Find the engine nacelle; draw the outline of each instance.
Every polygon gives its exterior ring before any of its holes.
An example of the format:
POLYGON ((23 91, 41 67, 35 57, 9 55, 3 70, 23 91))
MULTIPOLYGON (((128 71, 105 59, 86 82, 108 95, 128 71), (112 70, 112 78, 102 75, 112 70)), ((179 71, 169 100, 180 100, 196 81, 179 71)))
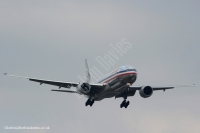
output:
POLYGON ((89 83, 81 83, 83 84, 79 84, 77 87, 77 90, 82 93, 84 94, 88 94, 90 92, 91 86, 90 87, 89 83))
POLYGON ((146 98, 150 97, 153 93, 153 91, 152 87, 148 86, 143 86, 139 91, 141 97, 146 98))

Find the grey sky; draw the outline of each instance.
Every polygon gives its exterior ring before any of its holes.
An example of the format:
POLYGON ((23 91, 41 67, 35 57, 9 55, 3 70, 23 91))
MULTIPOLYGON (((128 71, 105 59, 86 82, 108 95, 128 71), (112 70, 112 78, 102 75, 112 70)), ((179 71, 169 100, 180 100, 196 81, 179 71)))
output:
POLYGON ((128 98, 131 104, 128 109, 120 109, 119 106, 123 99, 106 99, 100 102, 95 102, 92 108, 84 106, 87 99, 83 97, 80 99, 74 95, 62 93, 51 92, 50 89, 57 89, 53 86, 41 85, 22 79, 0 76, 0 132, 15 132, 24 133, 31 132, 46 133, 63 132, 72 133, 113 132, 118 133, 122 132, 153 133, 186 133, 190 132, 195 133, 200 133, 200 108, 199 104, 200 100, 199 80, 200 74, 200 24, 200 1, 196 0, 187 1, 185 0, 167 0, 161 1, 157 0, 151 1, 112 1, 108 2, 104 1, 98 2, 84 1, 66 1, 38 0, 30 1, 22 0, 18 1, 10 0, 0 0, 0 73, 6 72, 19 75, 55 80, 80 82, 78 75, 84 76, 85 72, 84 63, 84 59, 87 57, 90 67, 96 66, 103 74, 105 74, 122 65, 132 65, 138 70, 138 78, 135 85, 175 85, 196 84, 196 88, 179 88, 164 92, 154 92, 153 96, 147 99, 141 98, 138 93, 133 97, 128 98), (110 42, 115 46, 122 38, 126 38, 126 41, 131 43, 133 47, 130 49, 107 71, 94 59, 99 56, 103 57, 111 49, 110 42), (4 130, 4 126, 50 126, 51 130, 4 130))

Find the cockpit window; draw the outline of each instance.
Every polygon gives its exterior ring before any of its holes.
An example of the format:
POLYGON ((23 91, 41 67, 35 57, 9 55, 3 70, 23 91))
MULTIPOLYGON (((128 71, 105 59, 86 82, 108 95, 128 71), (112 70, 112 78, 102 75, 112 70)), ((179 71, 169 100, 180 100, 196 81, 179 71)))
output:
POLYGON ((137 72, 136 69, 135 69, 131 66, 130 66, 126 65, 128 66, 123 66, 118 69, 117 73, 125 72, 129 71, 133 71, 137 72))
POLYGON ((136 69, 127 69, 127 71, 136 71, 136 69))

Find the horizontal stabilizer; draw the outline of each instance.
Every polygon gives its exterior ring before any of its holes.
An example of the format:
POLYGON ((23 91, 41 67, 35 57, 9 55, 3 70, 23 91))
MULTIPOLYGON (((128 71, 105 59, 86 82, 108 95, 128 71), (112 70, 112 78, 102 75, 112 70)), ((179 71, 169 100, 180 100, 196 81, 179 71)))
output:
POLYGON ((72 93, 76 93, 81 95, 82 94, 76 91, 64 90, 50 90, 52 91, 63 92, 72 93))

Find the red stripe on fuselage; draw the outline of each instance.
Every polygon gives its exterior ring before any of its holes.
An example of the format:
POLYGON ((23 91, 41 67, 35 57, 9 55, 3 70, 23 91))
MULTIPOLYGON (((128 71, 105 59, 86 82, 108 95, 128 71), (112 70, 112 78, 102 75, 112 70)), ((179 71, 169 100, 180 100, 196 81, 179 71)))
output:
POLYGON ((123 73, 116 75, 113 77, 109 79, 108 79, 102 83, 107 83, 112 80, 118 77, 123 76, 129 75, 132 74, 136 75, 138 73, 134 72, 125 72, 127 73, 123 73))

